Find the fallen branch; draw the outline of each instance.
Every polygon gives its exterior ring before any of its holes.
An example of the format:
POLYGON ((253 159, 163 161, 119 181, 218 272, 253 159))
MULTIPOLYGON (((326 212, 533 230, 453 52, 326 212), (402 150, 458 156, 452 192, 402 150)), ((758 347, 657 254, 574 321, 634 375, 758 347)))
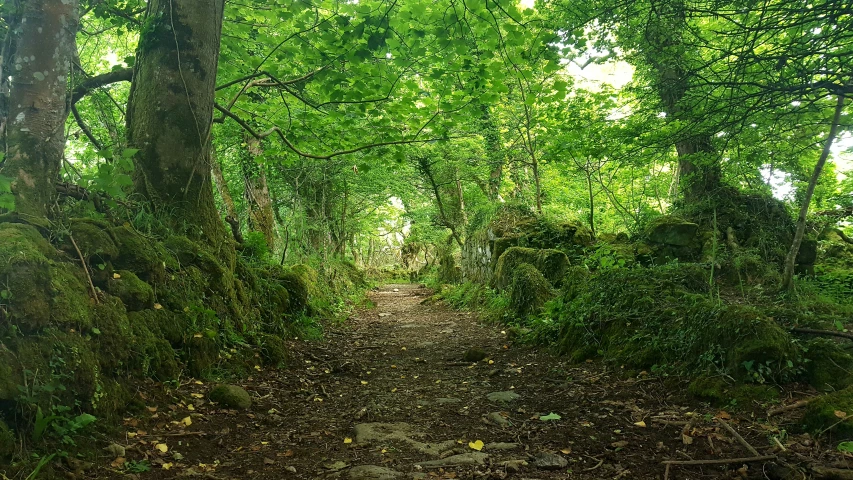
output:
POLYGON ((801 400, 789 405, 777 407, 769 410, 767 413, 768 417, 783 413, 800 408, 804 407, 814 400, 814 398, 807 399, 801 400))
POLYGON ((69 238, 71 241, 80 259, 87 277, 88 281, 95 304, 99 303, 98 299, 97 292, 93 283, 91 275, 86 261, 82 253, 72 235, 69 234, 69 238))
POLYGON ((818 479, 850 480, 853 480, 853 470, 848 469, 832 468, 817 466, 811 467, 811 469, 818 479))
POLYGON ((766 455, 762 456, 725 459, 703 460, 687 460, 683 461, 673 460, 661 462, 665 465, 722 465, 736 463, 750 463, 774 460, 778 457, 774 455, 766 455))
POLYGON ((833 336, 853 340, 853 333, 842 332, 825 330, 806 328, 792 328, 790 332, 799 333, 810 334, 828 336, 833 336))
POLYGON ((740 435, 739 435, 735 429, 721 418, 716 418, 717 422, 719 423, 729 431, 738 441, 745 448, 753 455, 757 457, 760 456, 759 452, 753 447, 740 435))

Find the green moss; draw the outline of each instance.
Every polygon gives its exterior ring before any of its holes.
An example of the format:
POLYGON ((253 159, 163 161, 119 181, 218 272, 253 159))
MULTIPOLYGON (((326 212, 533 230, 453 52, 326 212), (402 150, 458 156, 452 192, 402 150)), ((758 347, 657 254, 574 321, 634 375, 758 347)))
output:
POLYGON ((541 250, 529 248, 511 247, 503 253, 498 261, 493 280, 494 287, 503 290, 511 284, 513 272, 523 263, 532 264, 553 286, 560 286, 564 276, 570 264, 567 256, 561 251, 550 249, 541 250))
POLYGON ((450 284, 460 283, 462 279, 462 273, 460 267, 458 266, 454 257, 450 252, 444 252, 440 257, 439 261, 438 276, 439 283, 450 284))
POLYGON ((806 431, 816 434, 829 431, 836 440, 853 438, 853 385, 839 391, 827 394, 811 402, 807 405, 803 419, 803 426, 806 431))
MULTIPOLYGON (((86 259, 97 258, 104 262, 118 257, 119 253, 118 247, 108 232, 110 228, 108 224, 91 219, 85 218, 70 219, 70 230, 74 240, 83 255, 86 259)), ((70 238, 66 243, 65 249, 76 258, 77 255, 70 238)))
POLYGON ((184 236, 173 236, 168 238, 164 242, 165 248, 169 250, 181 264, 186 266, 193 265, 197 266, 205 273, 211 276, 230 277, 226 272, 225 266, 206 248, 184 236))
POLYGON ((209 395, 210 400, 224 406, 243 410, 251 407, 252 401, 247 391, 240 387, 232 385, 219 385, 212 389, 209 395))
POLYGON ((823 391, 831 391, 845 388, 853 384, 853 357, 837 343, 831 340, 818 338, 809 341, 804 344, 804 356, 806 360, 805 380, 816 389, 823 391))
POLYGON ((13 262, 24 262, 41 263, 55 257, 56 251, 50 244, 39 232, 36 228, 30 225, 13 223, 0 223, 0 270, 7 264, 13 262))
POLYGON ((108 295, 103 298, 101 302, 93 307, 93 318, 91 334, 94 340, 93 347, 104 370, 111 373, 133 369, 129 364, 132 345, 134 341, 132 330, 124 304, 117 298, 108 295))
POLYGON ((544 305, 547 300, 553 296, 551 286, 539 270, 527 263, 522 263, 516 267, 512 274, 513 278, 509 288, 510 302, 510 308, 516 317, 523 319, 530 315, 534 315, 538 313, 544 305))
POLYGON ((149 240, 128 226, 113 227, 110 232, 119 250, 119 255, 113 263, 117 269, 132 271, 145 281, 152 283, 163 283, 166 279, 166 266, 178 268, 172 258, 158 243, 149 240))
POLYGON ((491 252, 491 260, 493 268, 495 267, 501 255, 507 250, 512 247, 518 246, 519 235, 511 235, 513 236, 502 237, 495 239, 492 245, 491 252))
POLYGON ((109 279, 107 285, 107 292, 121 299, 129 311, 136 311, 152 308, 154 303, 154 292, 151 286, 141 280, 132 272, 125 270, 119 270, 114 274, 113 278, 109 279))
POLYGON ((740 384, 730 384, 720 377, 701 376, 692 381, 688 387, 688 392, 694 396, 720 406, 737 406, 748 407, 757 404, 763 404, 778 399, 779 395, 778 390, 768 385, 740 384))
POLYGON ((287 352, 286 345, 280 337, 270 334, 260 334, 255 338, 259 348, 259 353, 265 364, 275 366, 281 366, 287 359, 287 352))
POLYGON ((188 339, 183 351, 189 373, 196 378, 203 378, 207 376, 218 360, 219 354, 219 349, 215 337, 215 332, 206 332, 195 334, 188 339))
POLYGON ((160 336, 156 326, 149 324, 150 320, 147 316, 141 315, 137 312, 130 312, 128 316, 135 341, 129 347, 131 354, 136 360, 132 366, 136 372, 163 381, 177 378, 180 371, 175 351, 167 341, 160 336))
POLYGON ((0 419, 0 460, 10 458, 16 453, 17 447, 17 439, 13 431, 0 419))
POLYGON ((675 246, 689 246, 698 240, 699 225, 686 221, 679 217, 675 216, 660 216, 651 221, 647 226, 645 231, 645 235, 648 240, 654 243, 675 246))

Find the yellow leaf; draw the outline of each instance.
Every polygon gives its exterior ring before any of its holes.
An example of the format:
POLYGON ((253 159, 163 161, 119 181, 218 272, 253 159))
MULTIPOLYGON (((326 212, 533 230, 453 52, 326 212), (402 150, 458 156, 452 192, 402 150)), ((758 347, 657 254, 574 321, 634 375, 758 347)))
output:
POLYGON ((402 351, 406 351, 407 349, 405 346, 401 348, 402 351))
POLYGON ((841 418, 845 418, 847 415, 847 413, 843 411, 837 410, 834 413, 836 417, 841 418))
POLYGON ((157 303, 154 304, 154 309, 157 310, 161 310, 163 308, 161 304, 157 303))
POLYGON ((173 465, 173 463, 169 462, 168 463, 164 463, 162 464, 162 468, 165 470, 169 470, 173 465))
POLYGON ((168 446, 164 443, 160 443, 155 445, 155 448, 161 452, 161 453, 165 453, 168 452, 168 446))
POLYGON ((353 442, 352 438, 348 437, 346 437, 343 442, 345 444, 351 444, 353 442))
POLYGON ((186 426, 188 426, 192 425, 192 421, 190 416, 188 416, 182 419, 182 423, 186 426))
POLYGON ((204 395, 200 393, 191 393, 191 397, 200 399, 204 397, 204 395))
POLYGON ((573 450, 569 447, 570 448, 565 448, 561 450, 562 453, 567 455, 571 453, 572 451, 573 450))
POLYGON ((196 410, 195 409, 193 404, 188 404, 187 406, 187 410, 192 411, 196 410))
POLYGON ((640 427, 645 428, 647 426, 645 422, 644 421, 641 421, 634 423, 634 425, 640 427))
POLYGON ((488 363, 489 365, 493 365, 495 363, 494 360, 489 360, 488 363))
POLYGON ((368 381, 362 380, 361 383, 363 385, 367 385, 368 383, 368 381))
POLYGON ((484 443, 480 440, 477 440, 473 442, 469 442, 469 447, 474 450, 479 451, 484 447, 484 443))
POLYGON ((261 367, 258 365, 256 365, 254 366, 255 370, 260 371, 261 371, 261 367))
POLYGON ((127 437, 130 438, 135 438, 137 435, 137 433, 135 432, 127 432, 127 437))
POLYGON ((121 275, 117 273, 114 273, 113 276, 114 279, 120 279, 121 277, 121 275))

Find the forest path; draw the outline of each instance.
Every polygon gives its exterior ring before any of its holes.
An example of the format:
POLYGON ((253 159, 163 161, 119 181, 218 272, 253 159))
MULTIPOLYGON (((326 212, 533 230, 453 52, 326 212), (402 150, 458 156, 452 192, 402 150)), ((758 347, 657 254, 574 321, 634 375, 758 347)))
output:
MULTIPOLYGON (((226 410, 205 400, 211 385, 191 381, 165 395, 147 399, 148 410, 124 422, 131 435, 116 442, 127 447, 126 462, 138 462, 144 457, 151 468, 137 478, 286 479, 500 478, 651 479, 664 477, 661 461, 672 459, 749 457, 748 453, 709 418, 719 412, 685 400, 681 392, 668 392, 658 380, 631 377, 597 362, 571 366, 567 360, 530 347, 513 345, 498 326, 480 324, 474 315, 427 302, 432 292, 414 285, 389 285, 370 293, 376 308, 359 310, 348 323, 329 329, 323 342, 291 341, 292 354, 287 369, 262 369, 240 383, 252 395, 253 405, 246 411, 226 410), (691 415, 705 419, 690 432, 697 440, 688 446, 682 437, 682 425, 691 415), (482 348, 487 358, 475 363, 461 360, 470 347, 482 348), (189 416, 191 426, 181 422, 189 416)), ((732 468, 700 466, 673 469, 668 478, 743 478, 735 472, 741 465, 732 468)), ((766 446, 766 432, 732 421, 745 437, 766 446)), ((101 468, 97 478, 118 477, 119 465, 101 468)), ((763 478, 761 464, 753 466, 748 477, 763 478)))

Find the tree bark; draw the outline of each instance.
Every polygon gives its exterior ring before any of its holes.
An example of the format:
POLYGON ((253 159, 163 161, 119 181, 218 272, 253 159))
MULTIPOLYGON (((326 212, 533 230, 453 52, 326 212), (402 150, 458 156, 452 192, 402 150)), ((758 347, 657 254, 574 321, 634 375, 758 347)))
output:
POLYGON ((127 114, 129 144, 141 150, 134 158, 136 166, 134 178, 135 189, 145 197, 154 208, 170 218, 173 230, 216 244, 226 233, 214 205, 211 178, 210 139, 224 0, 149 0, 144 31, 140 37, 127 114))
POLYGON ((4 43, 2 73, 2 90, 8 91, 8 96, 0 101, 0 133, 6 158, 0 165, 0 175, 11 178, 16 213, 20 218, 35 224, 46 225, 48 209, 55 195, 54 184, 58 177, 65 148, 64 124, 68 114, 68 85, 79 20, 79 2, 75 0, 28 0, 20 3, 16 12, 11 4, 6 7, 13 12, 3 15, 10 28, 4 43))
POLYGON ((794 237, 791 247, 786 257, 781 286, 781 290, 790 290, 793 285, 793 277, 797 255, 804 236, 808 211, 812 197, 821 173, 830 153, 831 146, 838 132, 839 124, 845 101, 843 93, 838 95, 833 118, 828 136, 826 140, 820 157, 815 167, 811 177, 800 209, 794 237))
POLYGON ((220 163, 215 157, 215 152, 211 148, 211 159, 213 178, 221 198, 222 198, 225 209, 226 216, 235 220, 239 219, 236 207, 223 173, 220 163))
POLYGON ((261 232, 264 236, 266 243, 270 250, 274 249, 275 243, 275 222, 271 197, 264 166, 256 162, 254 157, 261 155, 263 151, 261 141, 251 137, 245 137, 247 152, 241 159, 241 167, 243 171, 245 188, 244 195, 249 208, 249 222, 252 229, 261 232))

